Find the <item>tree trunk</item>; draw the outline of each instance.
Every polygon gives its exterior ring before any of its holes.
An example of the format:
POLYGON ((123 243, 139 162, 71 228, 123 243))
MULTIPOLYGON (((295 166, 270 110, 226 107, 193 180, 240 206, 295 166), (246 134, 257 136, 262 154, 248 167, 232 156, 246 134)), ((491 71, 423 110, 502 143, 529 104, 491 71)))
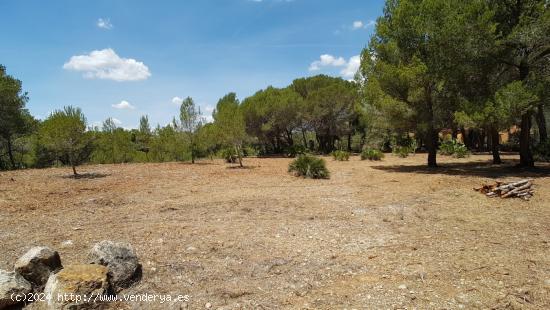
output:
POLYGON ((497 129, 493 128, 491 130, 491 145, 493 160, 493 164, 501 164, 502 162, 501 160, 499 151, 500 145, 499 143, 500 135, 497 129))
MULTIPOLYGON (((530 136, 531 124, 531 112, 527 112, 521 116, 521 121, 520 144, 520 166, 525 167, 534 167, 534 161, 530 146, 531 142, 530 136)), ((522 63, 519 67, 520 79, 521 81, 525 81, 529 74, 529 68, 523 60, 522 63)))
POLYGON ((531 113, 527 111, 521 118, 520 144, 520 166, 525 167, 534 167, 534 161, 533 156, 531 151, 530 142, 531 117, 531 113))
POLYGON ((301 129, 302 135, 304 148, 308 148, 308 146, 306 137, 305 130, 303 128, 301 129))
POLYGON ((242 167, 243 167, 242 159, 242 155, 240 150, 240 146, 236 145, 235 146, 235 151, 237 152, 237 156, 239 161, 239 166, 242 167))
POLYGON ((481 152, 485 152, 486 150, 486 130, 484 129, 480 129, 479 140, 480 141, 479 146, 481 152))
POLYGON ((352 135, 353 134, 349 133, 347 139, 348 137, 347 142, 347 151, 350 152, 351 152, 351 143, 352 135))
POLYGON ((438 133, 435 128, 434 123, 434 115, 432 97, 431 90, 431 86, 426 86, 425 90, 426 101, 427 107, 428 127, 428 131, 427 135, 426 144, 428 152, 428 167, 437 167, 437 159, 436 161, 437 153, 438 133))
POLYGON ((8 137, 7 140, 7 145, 9 158, 12 170, 16 168, 15 161, 13 153, 13 150, 11 141, 11 137, 8 137))
POLYGON ((461 127, 460 130, 462 137, 463 143, 467 148, 471 149, 471 141, 469 137, 469 130, 467 135, 466 130, 464 127, 461 127))
POLYGON ((548 140, 548 136, 546 124, 546 121, 544 113, 544 104, 540 103, 537 108, 537 114, 536 116, 537 124, 539 131, 539 141, 540 143, 544 143, 548 140))
POLYGON ((290 131, 286 130, 287 142, 287 143, 289 146, 293 146, 294 144, 293 136, 292 135, 292 131, 290 131))
POLYGON ((426 139, 426 145, 428 152, 428 167, 437 167, 437 162, 436 158, 437 154, 437 149, 438 135, 436 130, 432 128, 431 127, 428 133, 428 137, 426 139))

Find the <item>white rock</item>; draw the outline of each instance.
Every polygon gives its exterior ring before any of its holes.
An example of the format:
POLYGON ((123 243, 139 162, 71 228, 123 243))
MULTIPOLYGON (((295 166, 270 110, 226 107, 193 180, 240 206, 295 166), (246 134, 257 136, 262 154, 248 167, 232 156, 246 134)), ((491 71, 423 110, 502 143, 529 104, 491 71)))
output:
POLYGON ((15 264, 15 272, 17 272, 33 285, 34 288, 40 290, 45 284, 51 273, 55 273, 62 268, 61 260, 59 254, 55 251, 47 247, 33 247, 17 260, 15 264))
POLYGON ((9 272, 4 270, 0 270, 0 310, 10 306, 19 303, 11 296, 15 294, 22 296, 31 292, 32 288, 31 284, 20 275, 14 272, 9 272))

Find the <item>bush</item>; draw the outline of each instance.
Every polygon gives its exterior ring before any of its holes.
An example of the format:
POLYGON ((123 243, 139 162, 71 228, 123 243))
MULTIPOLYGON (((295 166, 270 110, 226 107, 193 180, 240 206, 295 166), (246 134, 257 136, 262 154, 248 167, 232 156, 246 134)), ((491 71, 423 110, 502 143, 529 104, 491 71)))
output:
POLYGON ((379 161, 377 160, 381 160, 384 156, 384 152, 383 154, 380 150, 374 149, 364 149, 361 154, 361 160, 366 160, 364 159, 379 161))
POLYGON ((243 155, 246 157, 252 157, 257 156, 259 155, 259 151, 253 147, 251 146, 245 146, 243 149, 243 155))
POLYGON ((333 155, 334 160, 341 161, 348 161, 350 156, 350 153, 346 151, 341 150, 337 150, 332 152, 332 157, 333 155))
POLYGON ((439 149, 439 153, 442 155, 454 156, 456 158, 463 158, 469 156, 470 153, 466 146, 455 139, 444 141, 440 144, 439 149))
POLYGON ((219 157, 223 158, 227 163, 236 163, 238 159, 238 155, 235 151, 234 148, 223 148, 225 149, 221 149, 219 153, 219 157))
POLYGON ((293 145, 286 148, 285 148, 284 152, 287 157, 289 157, 293 158, 299 155, 301 155, 306 154, 307 150, 303 145, 293 145))
POLYGON ((306 178, 318 179, 321 178, 329 178, 329 172, 327 168, 323 159, 308 155, 300 155, 299 157, 292 161, 289 165, 288 171, 295 174, 297 176, 302 176, 306 178))
POLYGON ((470 154, 470 153, 466 146, 463 144, 458 143, 455 147, 453 155, 456 158, 464 158, 469 156, 470 154))
POLYGON ((550 141, 548 141, 544 143, 539 143, 534 149, 534 156, 536 161, 543 161, 547 162, 550 161, 550 141))
POLYGON ((409 146, 394 146, 393 149, 393 153, 399 157, 401 158, 405 158, 408 157, 409 153, 412 153, 409 146))
POLYGON ((455 145, 456 144, 455 140, 448 140, 440 143, 439 149, 439 153, 442 155, 451 155, 454 153, 455 145))

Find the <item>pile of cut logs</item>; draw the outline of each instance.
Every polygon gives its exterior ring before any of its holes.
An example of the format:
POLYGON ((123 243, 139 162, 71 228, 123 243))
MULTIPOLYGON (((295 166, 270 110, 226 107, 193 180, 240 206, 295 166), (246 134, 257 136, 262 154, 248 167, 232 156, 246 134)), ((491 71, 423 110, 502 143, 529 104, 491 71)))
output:
POLYGON ((498 181, 494 184, 484 184, 480 187, 474 188, 474 190, 484 193, 487 197, 491 197, 512 198, 512 197, 521 198, 525 200, 529 200, 533 196, 534 192, 532 180, 528 179, 518 181, 510 182, 498 181))

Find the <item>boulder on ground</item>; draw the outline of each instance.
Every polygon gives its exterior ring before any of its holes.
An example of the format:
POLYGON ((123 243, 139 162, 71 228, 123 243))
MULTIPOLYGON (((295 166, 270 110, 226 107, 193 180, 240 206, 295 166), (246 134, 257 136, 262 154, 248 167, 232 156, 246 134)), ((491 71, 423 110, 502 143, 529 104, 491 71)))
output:
MULTIPOLYGON (((4 270, 0 270, 0 309, 4 309, 10 306, 20 303, 21 302, 17 300, 20 298, 24 298, 24 295, 29 293, 33 290, 31 284, 20 275, 14 272, 9 272, 4 270)), ((24 302, 24 299, 20 300, 24 302)))
POLYGON ((15 264, 15 271, 18 273, 31 283, 36 290, 40 290, 43 288, 51 273, 54 273, 62 269, 61 259, 57 252, 47 247, 33 247, 17 260, 15 264))
POLYGON ((104 240, 94 245, 90 253, 91 264, 99 264, 108 267, 109 270, 110 282, 116 289, 129 287, 132 284, 138 280, 141 275, 141 266, 133 249, 129 244, 104 240))
POLYGON ((82 265, 71 265, 67 266, 56 274, 51 274, 46 284, 44 291, 45 295, 50 297, 47 302, 47 309, 86 309, 101 308, 104 304, 101 297, 109 294, 108 270, 105 266, 90 264, 84 264, 82 265))

